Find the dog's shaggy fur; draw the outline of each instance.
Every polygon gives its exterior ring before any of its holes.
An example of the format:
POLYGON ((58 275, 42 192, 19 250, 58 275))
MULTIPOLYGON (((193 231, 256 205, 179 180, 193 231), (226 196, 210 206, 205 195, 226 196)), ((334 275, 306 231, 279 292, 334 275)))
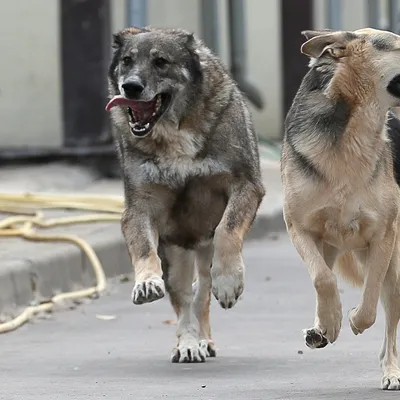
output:
POLYGON ((398 366, 396 340, 397 328, 400 317, 400 275, 398 230, 400 197, 396 178, 393 151, 396 143, 388 133, 387 124, 392 124, 392 135, 398 128, 398 121, 387 111, 392 107, 400 105, 400 37, 392 33, 370 29, 363 29, 354 32, 310 31, 303 32, 307 40, 302 47, 302 52, 310 57, 310 70, 304 78, 285 121, 285 134, 282 158, 282 177, 284 188, 284 217, 291 241, 306 264, 316 291, 316 314, 313 327, 304 331, 307 345, 312 348, 321 348, 337 340, 342 324, 342 308, 334 271, 338 271, 348 280, 363 287, 361 302, 349 313, 349 322, 354 334, 361 334, 375 323, 379 296, 386 312, 385 338, 380 358, 383 373, 382 389, 400 390, 400 370, 398 366))
POLYGON ((177 327, 178 343, 172 354, 172 362, 192 362, 205 361, 206 355, 215 356, 215 347, 212 341, 209 319, 210 290, 223 308, 232 308, 244 289, 244 266, 241 252, 244 237, 250 228, 264 193, 260 172, 258 144, 244 99, 223 65, 196 37, 182 30, 148 28, 144 29, 127 28, 114 36, 114 53, 109 72, 109 94, 111 99, 107 107, 111 111, 117 150, 123 173, 125 188, 126 209, 122 221, 122 228, 133 263, 135 282, 131 298, 136 305, 161 299, 167 290, 178 318, 177 327), (196 269, 197 275, 195 294, 191 289, 196 269))

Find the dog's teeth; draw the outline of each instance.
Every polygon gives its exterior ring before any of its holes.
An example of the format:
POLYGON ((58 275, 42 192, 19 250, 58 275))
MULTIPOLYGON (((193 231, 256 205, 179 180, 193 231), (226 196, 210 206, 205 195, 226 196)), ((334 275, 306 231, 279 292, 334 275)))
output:
POLYGON ((156 116, 156 112, 153 112, 152 117, 156 116))
POLYGON ((148 129, 150 125, 150 123, 148 123, 145 125, 145 129, 148 129))
POLYGON ((135 124, 131 122, 129 122, 129 126, 132 128, 134 128, 135 124))

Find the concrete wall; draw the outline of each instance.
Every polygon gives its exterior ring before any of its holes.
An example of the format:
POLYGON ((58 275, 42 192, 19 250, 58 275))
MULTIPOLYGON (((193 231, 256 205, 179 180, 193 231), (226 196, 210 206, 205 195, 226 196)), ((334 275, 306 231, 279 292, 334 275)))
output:
POLYGON ((59 146, 61 142, 62 121, 61 116, 62 109, 60 87, 61 77, 59 43, 59 13, 58 1, 52 0, 15 0, 1 2, 0 23, 0 47, 1 51, 0 74, 0 119, 1 123, 0 140, 0 146, 23 146, 28 145, 59 146))
MULTIPOLYGON (((264 110, 258 111, 250 105, 258 134, 267 138, 280 138, 282 127, 282 110, 280 52, 280 0, 245 0, 246 13, 246 20, 248 32, 248 79, 260 89, 267 105, 264 110)), ((196 33, 201 37, 200 14, 200 2, 196 0, 170 0, 166 1, 154 0, 148 0, 148 25, 164 27, 180 27, 196 33)), ((228 62, 229 48, 228 44, 227 15, 226 2, 221 0, 214 0, 218 2, 220 15, 221 57, 224 62, 228 62)))
MULTIPOLYGON (((3 0, 0 16, 0 47, 2 51, 2 62, 0 66, 0 118, 1 124, 0 147, 29 145, 42 146, 59 146, 62 142, 62 118, 61 83, 59 13, 59 0, 21 0, 7 1, 3 0)), ((282 93, 280 25, 280 0, 245 0, 246 8, 248 51, 248 79, 261 90, 267 106, 262 112, 252 108, 256 128, 260 136, 268 138, 279 138, 282 132, 283 117, 282 112, 282 93)), ((181 27, 195 32, 201 36, 199 0, 147 0, 148 8, 148 24, 156 26, 181 27)), ((342 0, 344 7, 343 29, 354 29, 367 25, 366 12, 363 0, 342 0)), ((220 15, 221 50, 220 55, 223 61, 227 63, 229 51, 228 41, 226 0, 214 0, 219 3, 220 15)), ((126 24, 126 0, 110 0, 112 7, 111 24, 113 32, 122 29, 126 24)), ((325 27, 324 0, 315 0, 315 28, 325 27)))
MULTIPOLYGON (((368 26, 367 2, 364 0, 341 0, 342 10, 341 14, 342 22, 342 29, 347 30, 354 30, 362 28, 368 26)), ((328 28, 326 17, 326 0, 314 0, 314 28, 319 29, 328 28)))

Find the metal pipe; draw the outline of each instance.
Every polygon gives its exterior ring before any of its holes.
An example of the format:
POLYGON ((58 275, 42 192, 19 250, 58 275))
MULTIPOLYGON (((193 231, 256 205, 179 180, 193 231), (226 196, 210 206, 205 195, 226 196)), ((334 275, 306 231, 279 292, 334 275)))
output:
POLYGON ((204 42, 214 53, 218 55, 220 50, 219 45, 219 17, 218 2, 215 0, 201 0, 201 20, 202 38, 204 42))
POLYGON ((381 23, 380 18, 380 4, 379 0, 366 0, 367 1, 368 19, 368 25, 373 28, 377 29, 381 28, 380 23, 381 23))
POLYGON ((127 26, 134 26, 139 28, 147 26, 148 20, 147 5, 146 0, 127 0, 127 26))
POLYGON ((395 33, 398 34, 400 33, 400 19, 399 21, 400 13, 399 15, 400 8, 400 4, 399 0, 390 0, 389 3, 389 14, 390 26, 390 30, 395 33))
POLYGON ((258 109, 262 109, 264 107, 264 103, 260 91, 246 80, 246 62, 247 56, 246 47, 245 8, 242 0, 228 0, 228 12, 229 26, 230 48, 231 74, 237 83, 239 88, 258 109))
POLYGON ((342 26, 342 4, 341 0, 327 0, 326 14, 326 18, 327 24, 329 29, 336 30, 341 30, 342 26))

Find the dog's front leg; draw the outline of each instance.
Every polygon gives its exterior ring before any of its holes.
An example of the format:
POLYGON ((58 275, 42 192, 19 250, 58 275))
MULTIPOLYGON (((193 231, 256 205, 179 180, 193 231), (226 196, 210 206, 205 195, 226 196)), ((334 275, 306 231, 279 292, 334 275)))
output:
POLYGON ((134 304, 142 304, 154 301, 164 297, 165 293, 165 286, 162 275, 161 261, 157 254, 158 240, 158 234, 153 225, 144 204, 136 204, 131 207, 127 207, 122 217, 122 229, 128 250, 131 258, 134 271, 135 284, 132 293, 132 300, 134 304))
POLYGON ((219 302, 222 308, 228 309, 233 307, 242 293, 244 288, 244 272, 245 268, 242 256, 242 247, 244 238, 251 226, 264 193, 263 189, 251 184, 243 185, 232 192, 222 218, 215 231, 214 242, 214 254, 211 271, 212 279, 212 291, 215 297, 219 302))
POLYGON ((372 242, 364 254, 364 267, 366 272, 364 281, 364 285, 360 304, 350 312, 349 320, 352 330, 355 335, 362 333, 373 325, 376 319, 377 309, 381 289, 392 258, 396 236, 397 228, 393 227, 398 223, 396 221, 386 234, 382 241, 376 242, 372 242))
MULTIPOLYGON (((309 348, 324 348, 329 342, 333 343, 337 338, 341 329, 342 317, 342 307, 338 290, 336 277, 331 269, 332 265, 328 266, 324 256, 324 250, 322 241, 316 239, 311 235, 301 230, 297 230, 291 223, 287 221, 287 227, 292 243, 307 266, 309 274, 316 292, 316 311, 314 325, 312 328, 304 330, 306 343, 309 348)), ((328 253, 325 258, 331 262, 334 258, 328 253)))

